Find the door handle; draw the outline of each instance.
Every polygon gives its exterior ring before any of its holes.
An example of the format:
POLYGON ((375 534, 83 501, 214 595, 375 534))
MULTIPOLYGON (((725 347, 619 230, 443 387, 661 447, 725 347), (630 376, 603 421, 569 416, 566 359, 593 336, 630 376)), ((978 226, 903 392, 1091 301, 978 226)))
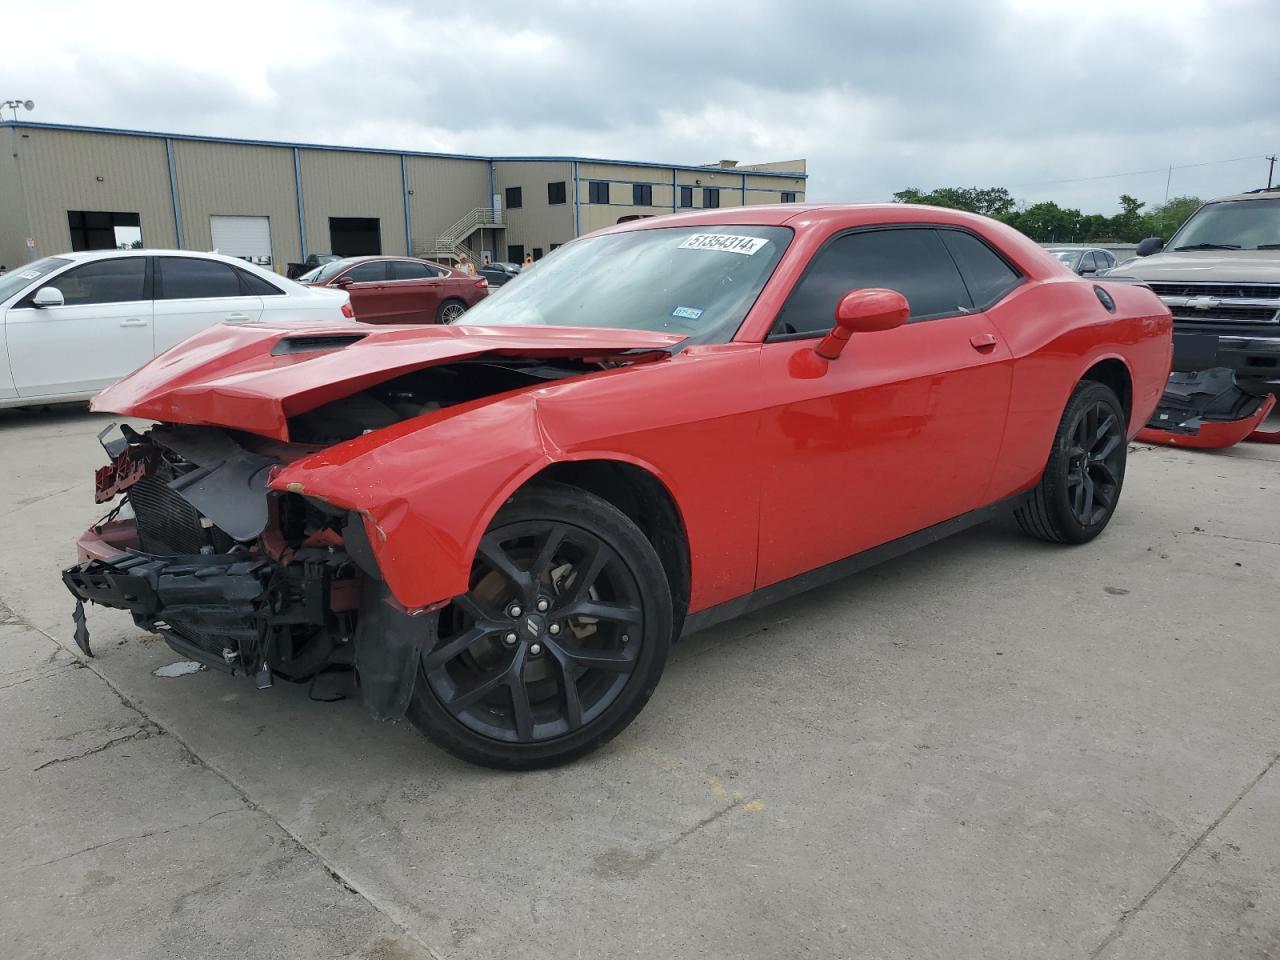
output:
POLYGON ((120 322, 120 327, 140 327, 148 325, 149 321, 137 318, 131 318, 120 322))
POLYGON ((990 333, 983 333, 970 336, 970 342, 974 349, 984 353, 992 351, 998 343, 996 336, 990 333))
POLYGON ((235 313, 229 314, 224 318, 227 322, 248 322, 250 318, 248 315, 241 313, 235 313))

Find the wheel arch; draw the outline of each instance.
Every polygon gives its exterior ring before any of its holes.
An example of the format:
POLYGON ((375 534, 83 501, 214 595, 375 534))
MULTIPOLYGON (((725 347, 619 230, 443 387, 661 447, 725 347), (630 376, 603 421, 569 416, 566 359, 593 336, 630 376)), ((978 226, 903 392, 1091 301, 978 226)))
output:
MULTIPOLYGON (((678 637, 688 608, 691 586, 690 544, 684 517, 670 486, 652 465, 624 455, 592 453, 556 460, 525 472, 488 509, 479 530, 482 537, 503 504, 522 490, 545 480, 576 487, 603 499, 619 510, 635 523, 653 546, 664 567, 673 602, 674 637, 678 637)), ((473 558, 480 543, 469 544, 468 555, 473 558)))
POLYGON ((1117 355, 1110 355, 1095 360, 1081 375, 1076 382, 1091 381, 1101 383, 1111 388, 1120 401, 1126 418, 1126 425, 1132 430, 1133 396, 1133 376, 1128 364, 1123 358, 1117 355))

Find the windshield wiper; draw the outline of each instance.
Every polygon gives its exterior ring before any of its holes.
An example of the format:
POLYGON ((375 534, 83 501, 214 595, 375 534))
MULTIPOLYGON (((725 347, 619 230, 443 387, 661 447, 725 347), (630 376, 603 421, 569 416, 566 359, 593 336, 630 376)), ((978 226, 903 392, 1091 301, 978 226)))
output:
POLYGON ((1205 243, 1199 243, 1190 245, 1183 245, 1173 248, 1174 251, 1193 250, 1212 250, 1216 249, 1225 250, 1230 249, 1237 250, 1242 248, 1239 244, 1205 243))
POLYGON ((1254 248, 1260 250, 1276 249, 1280 249, 1280 243, 1266 243, 1264 244, 1259 244, 1254 248))

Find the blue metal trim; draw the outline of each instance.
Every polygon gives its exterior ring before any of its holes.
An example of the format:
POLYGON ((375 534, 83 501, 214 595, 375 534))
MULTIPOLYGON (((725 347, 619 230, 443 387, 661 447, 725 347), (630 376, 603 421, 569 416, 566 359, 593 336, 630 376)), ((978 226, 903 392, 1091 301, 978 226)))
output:
MULTIPOLYGON (((491 161, 524 162, 594 163, 608 165, 636 167, 656 167, 705 173, 727 172, 733 168, 725 168, 655 162, 567 156, 490 156, 423 151, 402 151, 382 148, 305 143, 171 133, 76 125, 3 120, 0 127, 9 127, 154 138, 187 141, 343 152, 367 153, 394 156, 402 153, 407 156, 491 161)), ((793 179, 807 179, 807 172, 790 172, 738 170, 751 176, 793 179)))
POLYGON ((175 224, 176 249, 184 249, 184 243, 178 192, 176 180, 174 152, 171 139, 166 138, 165 143, 168 173, 171 193, 172 208, 175 224))
POLYGON ((580 213, 580 207, 581 203, 580 196, 579 162, 575 160, 573 164, 574 208, 574 237, 581 236, 580 213))
POLYGON ((299 148, 293 147, 293 157, 295 180, 295 193, 297 209, 301 254, 301 260, 305 262, 308 255, 306 236, 305 216, 299 148))
POLYGON ((406 256, 412 256, 412 237, 408 180, 406 155, 401 154, 400 158, 402 181, 402 188, 404 212, 406 251, 406 256))

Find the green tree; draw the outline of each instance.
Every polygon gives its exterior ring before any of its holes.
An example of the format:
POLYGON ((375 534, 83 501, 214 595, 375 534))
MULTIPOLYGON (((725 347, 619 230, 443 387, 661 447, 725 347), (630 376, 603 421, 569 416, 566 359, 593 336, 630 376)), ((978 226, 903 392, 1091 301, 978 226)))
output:
POLYGON ((971 187, 967 188, 942 187, 928 192, 915 188, 908 188, 893 194, 894 202, 926 204, 954 209, 996 217, 1002 216, 1012 211, 1015 204, 1008 190, 1002 187, 990 188, 971 187))
POLYGON ((1203 201, 1193 195, 1173 198, 1155 207, 1146 218, 1149 225, 1147 235, 1160 237, 1166 240, 1170 239, 1173 233, 1202 205, 1203 201))

